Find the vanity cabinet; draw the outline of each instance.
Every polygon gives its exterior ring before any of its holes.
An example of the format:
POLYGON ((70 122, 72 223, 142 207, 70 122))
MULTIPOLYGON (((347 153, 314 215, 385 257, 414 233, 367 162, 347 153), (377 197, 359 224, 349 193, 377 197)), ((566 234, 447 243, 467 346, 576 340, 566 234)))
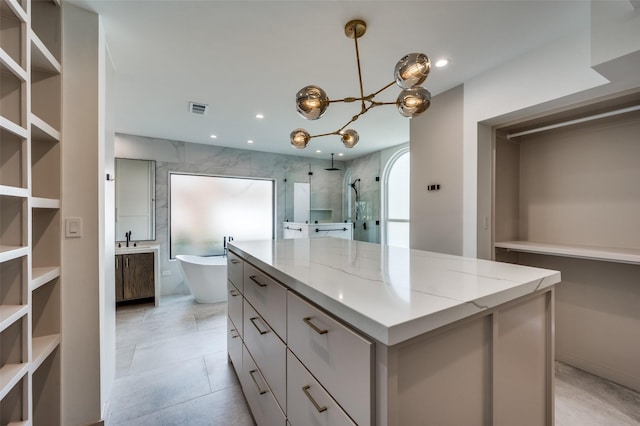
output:
POLYGON ((135 254, 121 254, 115 256, 116 284, 116 301, 119 302, 154 297, 155 293, 154 287, 155 283, 154 253, 137 253, 135 254))

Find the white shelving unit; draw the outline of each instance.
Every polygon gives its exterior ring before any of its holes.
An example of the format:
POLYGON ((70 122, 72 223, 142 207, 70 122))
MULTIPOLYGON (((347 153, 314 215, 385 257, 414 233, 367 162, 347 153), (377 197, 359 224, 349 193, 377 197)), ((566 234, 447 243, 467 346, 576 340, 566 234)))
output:
POLYGON ((640 93, 628 93, 550 116, 496 130, 494 166, 493 253, 495 260, 560 270, 563 283, 556 288, 556 357, 560 360, 633 389, 640 390, 640 322, 637 314, 640 303, 640 160, 640 146, 636 137, 640 132, 640 93), (563 122, 572 122, 576 119, 584 119, 582 123, 563 126, 563 122))
POLYGON ((0 384, 0 425, 57 425, 61 423, 60 393, 61 287, 60 149, 61 141, 61 4, 50 0, 0 0, 0 84, 3 88, 0 100, 0 384))

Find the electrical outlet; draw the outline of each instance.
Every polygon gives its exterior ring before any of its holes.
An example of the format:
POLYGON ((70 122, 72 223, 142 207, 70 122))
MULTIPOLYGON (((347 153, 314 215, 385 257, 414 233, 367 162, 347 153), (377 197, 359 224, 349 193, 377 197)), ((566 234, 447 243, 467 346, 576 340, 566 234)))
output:
POLYGON ((162 276, 171 276, 172 274, 171 270, 166 270, 162 271, 162 276))

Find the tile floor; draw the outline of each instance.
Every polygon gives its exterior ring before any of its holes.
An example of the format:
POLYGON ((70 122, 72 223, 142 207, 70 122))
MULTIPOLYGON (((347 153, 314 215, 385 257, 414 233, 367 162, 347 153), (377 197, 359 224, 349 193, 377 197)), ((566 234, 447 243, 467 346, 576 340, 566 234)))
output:
MULTIPOLYGON (((128 306, 117 310, 117 371, 105 426, 163 426, 254 425, 236 377, 227 363, 226 346, 226 303, 205 305, 194 303, 191 296, 164 297, 159 308, 150 304, 128 306)), ((556 426, 640 426, 640 394, 558 362, 556 369, 556 426)))

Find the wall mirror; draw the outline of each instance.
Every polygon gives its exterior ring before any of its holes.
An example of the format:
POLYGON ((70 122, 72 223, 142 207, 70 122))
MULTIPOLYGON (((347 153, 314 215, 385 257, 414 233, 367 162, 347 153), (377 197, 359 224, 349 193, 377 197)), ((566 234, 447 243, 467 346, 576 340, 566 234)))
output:
POLYGON ((115 225, 116 241, 126 241, 126 233, 131 232, 130 241, 144 241, 155 240, 155 161, 131 159, 115 158, 115 193, 116 221, 115 225))

